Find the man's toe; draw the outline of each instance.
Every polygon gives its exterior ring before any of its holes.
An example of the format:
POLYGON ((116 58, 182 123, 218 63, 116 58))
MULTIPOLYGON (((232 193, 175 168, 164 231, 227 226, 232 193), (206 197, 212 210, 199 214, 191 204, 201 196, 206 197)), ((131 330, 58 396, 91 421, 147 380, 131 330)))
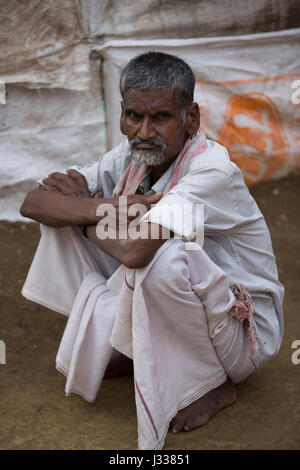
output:
POLYGON ((208 420, 208 416, 207 416, 200 413, 195 416, 191 416, 187 419, 185 424, 184 427, 184 431, 190 431, 205 424, 208 420))
POLYGON ((182 431, 184 427, 185 423, 185 419, 186 421, 184 414, 178 414, 171 420, 169 428, 173 433, 178 433, 182 431))

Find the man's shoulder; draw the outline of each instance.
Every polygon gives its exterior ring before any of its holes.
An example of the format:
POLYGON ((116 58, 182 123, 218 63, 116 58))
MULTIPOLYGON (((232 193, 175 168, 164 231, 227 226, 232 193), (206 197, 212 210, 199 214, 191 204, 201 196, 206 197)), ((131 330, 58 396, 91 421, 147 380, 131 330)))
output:
POLYGON ((103 170, 110 171, 115 171, 122 168, 129 163, 130 159, 130 152, 129 148, 128 141, 124 139, 121 143, 108 152, 103 155, 101 159, 101 166, 103 170))
POLYGON ((205 175, 217 181, 227 181, 229 186, 245 186, 243 175, 240 169, 231 159, 227 148, 215 141, 207 138, 207 148, 201 153, 193 158, 185 170, 185 176, 201 174, 205 175))
POLYGON ((205 150, 191 160, 190 171, 199 170, 202 168, 209 168, 214 169, 228 173, 232 172, 232 163, 229 154, 227 150, 224 146, 213 140, 207 138, 207 146, 205 150))

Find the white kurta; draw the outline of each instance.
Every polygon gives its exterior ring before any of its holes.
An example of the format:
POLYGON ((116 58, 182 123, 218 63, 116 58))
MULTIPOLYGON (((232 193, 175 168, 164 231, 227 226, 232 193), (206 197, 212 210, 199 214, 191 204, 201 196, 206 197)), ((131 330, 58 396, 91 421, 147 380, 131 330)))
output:
MULTIPOLYGON (((276 355, 280 347, 284 331, 283 313, 282 308, 284 289, 279 281, 276 263, 269 231, 263 216, 245 184, 241 171, 230 159, 226 148, 211 140, 207 140, 207 149, 189 162, 179 183, 160 200, 141 220, 158 223, 176 234, 182 232, 181 227, 176 226, 176 221, 184 219, 172 214, 172 206, 178 215, 178 208, 181 207, 183 212, 188 204, 204 204, 204 250, 213 261, 225 272, 232 283, 242 283, 250 294, 255 304, 255 318, 259 337, 264 338, 259 344, 260 351, 256 359, 258 366, 276 355)), ((127 141, 123 143, 102 157, 95 164, 79 169, 87 180, 91 193, 101 189, 104 193, 104 197, 110 197, 114 188, 130 161, 130 153, 127 141)), ((177 161, 175 161, 156 183, 150 188, 150 179, 146 176, 140 187, 143 192, 154 191, 163 191, 169 181, 177 161)), ((190 234, 185 233, 187 240, 190 234)))
MULTIPOLYGON (((189 162, 179 183, 161 199, 159 203, 143 217, 144 221, 158 223, 178 234, 182 227, 177 226, 178 217, 169 217, 173 207, 180 211, 187 204, 204 204, 204 246, 196 251, 186 250, 186 243, 177 239, 166 240, 146 269, 130 270, 99 250, 75 228, 54 229, 42 226, 42 237, 22 292, 28 298, 70 316, 57 356, 57 368, 67 375, 66 393, 78 393, 90 402, 95 399, 108 363, 114 348, 133 359, 140 449, 160 449, 163 445, 169 422, 177 411, 224 382, 227 375, 235 382, 241 381, 278 352, 283 334, 283 319, 282 308, 283 288, 279 281, 269 233, 263 217, 245 185, 240 171, 230 160, 225 148, 214 142, 208 140, 208 149, 189 162), (255 319, 258 337, 253 357, 250 357, 250 344, 241 323, 227 315, 235 299, 228 285, 235 282, 242 283, 250 293, 255 304, 255 319)), ((102 190, 105 197, 110 197, 115 186, 130 160, 128 144, 123 143, 91 166, 80 169, 86 178, 91 192, 102 190)), ((162 177, 151 187, 147 175, 139 186, 143 192, 164 190, 174 169, 175 161, 162 177)), ((189 240, 189 233, 185 233, 185 240, 189 240)))
POLYGON ((93 244, 83 237, 78 229, 69 227, 58 230, 41 225, 42 233, 41 243, 23 292, 26 297, 55 309, 60 304, 59 312, 70 313, 57 355, 56 362, 57 369, 67 377, 65 390, 67 395, 75 393, 91 403, 95 400, 114 348, 133 360, 139 449, 162 449, 170 420, 178 411, 220 385, 229 377, 235 382, 243 380, 255 371, 255 365, 250 353, 250 343, 241 322, 227 315, 236 299, 229 288, 229 281, 225 273, 212 262, 202 249, 191 251, 185 249, 185 242, 172 238, 164 243, 146 268, 135 270, 120 266, 107 281, 102 271, 100 258, 95 258, 87 246, 93 244), (47 276, 41 280, 41 266, 48 266, 47 276), (55 267, 55 281, 51 280, 55 267), (40 270, 40 276, 34 276, 40 270))

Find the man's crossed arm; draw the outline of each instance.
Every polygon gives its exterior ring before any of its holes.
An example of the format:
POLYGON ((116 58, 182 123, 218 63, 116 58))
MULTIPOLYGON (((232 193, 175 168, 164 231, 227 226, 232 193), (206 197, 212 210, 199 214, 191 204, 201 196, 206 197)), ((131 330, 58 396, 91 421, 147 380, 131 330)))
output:
MULTIPOLYGON (((60 173, 53 173, 43 180, 44 186, 33 190, 28 193, 20 209, 22 215, 45 225, 56 228, 70 226, 86 226, 87 237, 99 248, 126 266, 133 269, 145 267, 151 260, 158 249, 165 241, 162 227, 159 225, 158 238, 152 240, 153 227, 147 223, 148 236, 146 239, 133 239, 128 236, 125 240, 118 237, 101 239, 96 235, 97 224, 104 216, 97 215, 97 208, 102 204, 110 204, 114 207, 118 226, 120 204, 118 198, 105 198, 99 193, 92 197, 90 193, 84 176, 75 170, 68 170, 67 175, 60 173)), ((148 209, 161 199, 162 193, 147 196, 139 194, 127 196, 127 208, 137 203, 143 203, 148 209)), ((132 221, 134 217, 128 217, 128 222, 132 221)))

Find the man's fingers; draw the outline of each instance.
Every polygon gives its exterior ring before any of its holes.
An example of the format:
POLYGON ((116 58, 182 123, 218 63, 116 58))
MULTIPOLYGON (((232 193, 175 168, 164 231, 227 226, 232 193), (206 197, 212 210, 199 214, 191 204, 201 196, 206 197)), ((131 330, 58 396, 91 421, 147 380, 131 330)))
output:
POLYGON ((154 204, 158 202, 162 197, 163 196, 163 192, 157 192, 157 193, 146 196, 148 201, 150 204, 154 204))
POLYGON ((87 183, 85 177, 79 172, 73 169, 68 169, 67 172, 67 174, 79 184, 87 187, 87 183))
POLYGON ((55 186, 51 186, 44 184, 45 185, 41 186, 41 189, 45 190, 49 192, 60 192, 55 186))
POLYGON ((44 184, 44 185, 51 186, 55 186, 59 184, 62 184, 58 180, 49 176, 50 177, 45 178, 42 180, 44 184))
POLYGON ((96 198, 102 198, 103 196, 103 192, 101 191, 99 191, 95 193, 93 197, 96 198))
POLYGON ((90 194, 85 177, 75 170, 67 170, 67 174, 56 172, 52 173, 46 178, 42 180, 44 184, 55 187, 63 194, 68 196, 79 197, 90 197, 90 194))
POLYGON ((163 196, 163 192, 159 192, 154 194, 148 195, 139 194, 129 195, 127 199, 128 206, 130 206, 137 203, 143 204, 147 207, 148 211, 150 209, 152 204, 156 204, 163 196))
POLYGON ((48 178, 43 179, 43 182, 47 180, 49 177, 52 181, 54 180, 63 183, 68 186, 71 186, 73 182, 72 178, 65 174, 57 172, 55 172, 48 175, 48 178))
POLYGON ((44 185, 49 188, 50 187, 55 188, 60 192, 65 195, 70 195, 72 192, 72 188, 71 188, 64 182, 59 181, 56 179, 49 177, 43 180, 44 185))
POLYGON ((75 184, 80 187, 83 192, 82 196, 90 197, 90 193, 88 187, 86 179, 81 173, 73 169, 68 169, 67 172, 68 176, 71 177, 75 184))

